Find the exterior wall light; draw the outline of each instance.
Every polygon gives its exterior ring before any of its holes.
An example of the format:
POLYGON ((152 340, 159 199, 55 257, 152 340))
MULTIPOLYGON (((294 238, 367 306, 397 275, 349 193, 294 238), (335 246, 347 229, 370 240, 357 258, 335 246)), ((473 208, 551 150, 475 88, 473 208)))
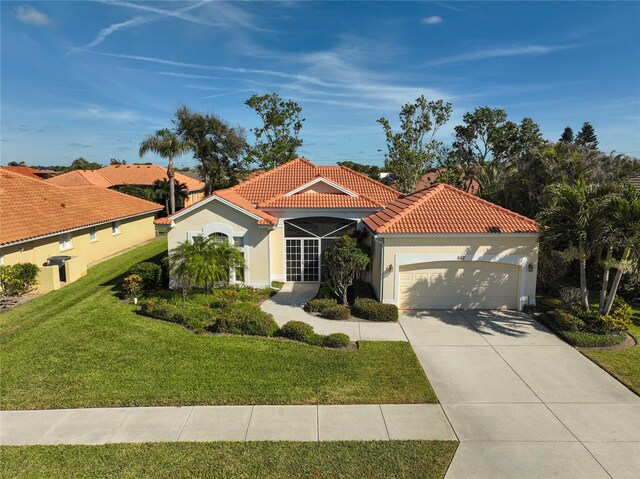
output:
POLYGON ((534 268, 532 263, 529 263, 527 268, 528 272, 533 272, 534 268))

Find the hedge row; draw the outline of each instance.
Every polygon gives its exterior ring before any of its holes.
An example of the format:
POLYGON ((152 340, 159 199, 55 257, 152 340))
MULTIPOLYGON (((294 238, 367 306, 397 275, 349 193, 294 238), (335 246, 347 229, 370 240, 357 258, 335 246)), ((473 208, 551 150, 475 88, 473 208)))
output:
POLYGON ((353 315, 365 319, 373 321, 385 322, 396 321, 398 320, 398 308, 394 305, 380 303, 374 299, 368 298, 356 298, 353 305, 352 310, 353 315))
POLYGON ((276 336, 294 340, 317 346, 322 346, 332 348, 343 348, 349 346, 351 342, 347 335, 340 333, 332 334, 325 336, 314 333, 313 327, 304 322, 290 321, 280 328, 270 314, 263 311, 255 304, 239 303, 231 305, 222 310, 214 310, 201 307, 187 308, 175 305, 161 300, 148 299, 139 302, 139 310, 140 314, 156 319, 177 323, 196 331, 206 331, 219 334, 220 333, 269 337, 276 336))
MULTIPOLYGON (((320 294, 315 298, 308 302, 305 307, 305 310, 311 313, 318 313, 322 318, 337 320, 347 320, 351 315, 372 321, 385 322, 398 321, 398 310, 395 305, 387 304, 383 304, 370 297, 356 297, 351 308, 343 305, 339 305, 335 297, 326 297, 326 294, 320 294)), ((358 282, 358 291, 364 294, 368 294, 369 290, 358 282)))

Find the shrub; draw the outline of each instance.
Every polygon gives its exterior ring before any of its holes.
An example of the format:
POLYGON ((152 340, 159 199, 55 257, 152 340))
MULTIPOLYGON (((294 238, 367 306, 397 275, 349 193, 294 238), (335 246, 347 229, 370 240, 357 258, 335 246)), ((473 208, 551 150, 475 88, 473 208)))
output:
POLYGON ((213 322, 206 326, 206 330, 217 333, 240 334, 258 336, 273 336, 278 329, 278 325, 270 314, 263 311, 256 305, 239 303, 232 306, 220 312, 213 322))
POLYGON ((350 337, 343 333, 334 333, 324 337, 323 346, 331 348, 344 348, 350 345, 351 343, 350 337))
POLYGON ((325 336, 316 333, 312 333, 307 339, 307 344, 315 346, 323 346, 324 344, 325 336))
POLYGON ((337 297, 326 284, 322 284, 319 289, 317 296, 316 294, 316 299, 333 299, 337 300, 337 297))
POLYGON ((280 329, 278 334, 279 336, 298 341, 304 342, 308 342, 309 338, 314 334, 313 327, 306 323, 299 321, 289 321, 280 329))
POLYGON ((555 310, 554 315, 554 324, 557 329, 563 331, 579 331, 585 329, 585 324, 583 320, 565 311, 561 310, 555 310))
POLYGON ((308 302, 305 307, 306 311, 311 312, 321 312, 323 309, 335 306, 337 306, 337 300, 334 298, 316 298, 308 302))
POLYGON ((625 300, 618 296, 614 300, 613 307, 610 315, 624 327, 620 329, 627 330, 632 324, 633 310, 629 304, 625 300))
POLYGON ((284 283, 282 282, 276 281, 272 281, 271 286, 271 288, 278 290, 280 290, 284 285, 284 283))
POLYGON ((3 297, 16 296, 21 296, 33 290, 37 283, 37 279, 40 269, 36 264, 30 263, 18 263, 14 265, 0 265, 0 293, 3 297))
POLYGON ((142 281, 142 286, 145 291, 149 291, 160 287, 163 273, 161 265, 151 262, 141 262, 132 266, 128 271, 128 275, 138 275, 142 281))
POLYGON ((622 333, 602 334, 580 331, 568 331, 564 332, 560 332, 561 336, 572 345, 579 347, 607 347, 619 344, 625 340, 626 334, 622 333))
POLYGON ((139 303, 139 313, 145 316, 160 320, 177 323, 196 331, 201 331, 210 318, 210 309, 195 305, 186 308, 172 304, 167 302, 154 299, 145 299, 139 303))
POLYGON ((378 303, 375 299, 367 298, 356 298, 352 310, 352 312, 355 316, 373 321, 385 322, 398 320, 398 310, 395 305, 378 303))
POLYGON ((147 299, 139 302, 139 310, 142 315, 157 319, 168 321, 170 320, 173 314, 173 309, 170 305, 166 303, 162 303, 156 300, 151 299, 147 299))
POLYGON ((336 320, 344 320, 349 319, 351 315, 350 310, 348 306, 340 305, 335 305, 323 308, 320 312, 320 316, 327 319, 336 320))
POLYGON ((582 309, 581 302, 582 301, 581 292, 579 288, 569 287, 564 287, 559 292, 563 305, 570 311, 576 312, 582 309))
POLYGON ((142 279, 139 275, 135 274, 130 274, 124 278, 122 285, 123 290, 125 294, 128 298, 132 298, 137 297, 141 290, 142 286, 142 279))

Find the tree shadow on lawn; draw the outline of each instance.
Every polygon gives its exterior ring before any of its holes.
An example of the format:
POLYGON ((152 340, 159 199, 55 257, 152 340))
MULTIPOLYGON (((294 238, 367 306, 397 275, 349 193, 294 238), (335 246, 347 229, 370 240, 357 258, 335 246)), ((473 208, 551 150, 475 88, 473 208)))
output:
MULTIPOLYGON (((105 287, 110 287, 112 294, 119 299, 123 298, 124 292, 122 286, 124 278, 128 275, 128 271, 132 264, 127 270, 101 283, 100 286, 105 287)), ((161 288, 168 288, 168 277, 166 273, 166 268, 163 264, 167 255, 167 251, 163 251, 155 255, 140 262, 150 262, 155 263, 161 266, 163 270, 163 273, 161 281, 161 288)))

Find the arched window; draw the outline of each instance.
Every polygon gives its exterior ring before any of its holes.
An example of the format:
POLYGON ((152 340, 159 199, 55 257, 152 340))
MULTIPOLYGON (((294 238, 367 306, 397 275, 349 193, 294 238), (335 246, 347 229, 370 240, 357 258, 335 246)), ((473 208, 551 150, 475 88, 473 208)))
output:
POLYGON ((228 236, 223 233, 217 232, 216 232, 209 235, 209 239, 215 243, 222 243, 227 242, 229 241, 228 236))

